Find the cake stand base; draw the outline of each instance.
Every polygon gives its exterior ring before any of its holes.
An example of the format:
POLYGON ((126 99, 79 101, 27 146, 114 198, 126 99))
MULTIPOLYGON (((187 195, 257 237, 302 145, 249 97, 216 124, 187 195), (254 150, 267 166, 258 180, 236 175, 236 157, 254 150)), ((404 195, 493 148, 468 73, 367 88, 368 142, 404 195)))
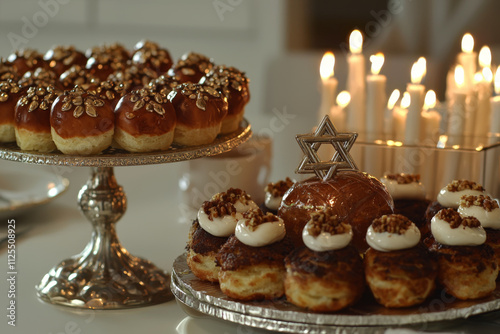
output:
POLYGON ((72 307, 98 309, 116 309, 150 305, 165 302, 173 298, 170 289, 170 276, 148 261, 129 254, 127 250, 122 247, 116 235, 114 224, 124 213, 126 209, 126 198, 122 188, 117 184, 112 167, 98 167, 92 169, 92 173, 87 183, 81 190, 78 197, 81 210, 94 226, 91 240, 83 251, 78 255, 63 261, 50 270, 36 288, 38 295, 43 301, 72 307))

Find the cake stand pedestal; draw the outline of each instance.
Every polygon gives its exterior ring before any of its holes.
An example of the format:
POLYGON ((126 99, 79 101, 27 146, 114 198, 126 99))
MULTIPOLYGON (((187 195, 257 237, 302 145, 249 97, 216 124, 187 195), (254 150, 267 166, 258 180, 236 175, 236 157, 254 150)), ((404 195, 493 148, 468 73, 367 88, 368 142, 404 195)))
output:
POLYGON ((121 150, 109 149, 97 156, 71 156, 60 153, 41 153, 22 151, 14 144, 0 144, 0 158, 13 161, 37 164, 68 166, 84 166, 91 167, 90 177, 79 193, 78 200, 80 210, 91 223, 93 229, 90 241, 81 253, 59 263, 48 272, 36 287, 38 296, 45 302, 79 308, 102 309, 117 309, 151 305, 165 302, 173 298, 170 289, 170 275, 147 260, 132 255, 120 244, 115 229, 115 224, 125 213, 127 206, 126 195, 115 179, 113 168, 117 166, 131 166, 183 161, 222 153, 228 151, 249 139, 252 133, 248 122, 244 120, 237 131, 228 135, 219 137, 211 144, 193 147, 174 147, 166 151, 142 154, 130 153, 121 150))

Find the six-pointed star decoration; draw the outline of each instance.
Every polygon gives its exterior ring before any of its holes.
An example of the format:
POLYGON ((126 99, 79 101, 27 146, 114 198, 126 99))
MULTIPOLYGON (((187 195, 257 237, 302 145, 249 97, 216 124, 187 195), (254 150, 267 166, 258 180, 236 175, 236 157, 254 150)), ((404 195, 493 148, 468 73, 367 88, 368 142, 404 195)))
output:
POLYGON ((358 135, 357 133, 339 133, 334 126, 327 114, 320 123, 315 132, 312 134, 297 135, 296 139, 300 147, 305 154, 295 173, 310 173, 314 172, 318 177, 324 180, 328 180, 334 176, 338 170, 356 170, 358 169, 349 152, 355 141, 358 135), (333 145, 335 152, 329 161, 322 161, 318 155, 318 151, 322 144, 328 144, 333 145))

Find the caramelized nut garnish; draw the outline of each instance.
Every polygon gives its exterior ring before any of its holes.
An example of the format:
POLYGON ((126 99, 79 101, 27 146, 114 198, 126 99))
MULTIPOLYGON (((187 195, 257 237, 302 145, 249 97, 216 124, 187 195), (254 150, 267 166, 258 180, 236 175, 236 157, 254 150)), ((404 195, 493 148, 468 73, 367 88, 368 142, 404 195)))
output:
POLYGON ((391 214, 389 215, 384 215, 379 218, 373 220, 372 225, 373 230, 378 233, 388 232, 389 233, 402 235, 409 229, 412 223, 408 218, 402 215, 398 214, 391 214))
POLYGON ((244 213, 243 216, 246 220, 245 221, 245 225, 249 227, 251 231, 255 231, 256 228, 260 225, 264 223, 278 221, 279 219, 277 216, 269 212, 265 214, 259 209, 253 209, 244 213))
POLYGON ((212 222, 214 218, 216 218, 228 215, 234 216, 236 214, 236 210, 233 204, 228 202, 221 201, 215 200, 205 201, 202 205, 202 210, 208 215, 208 219, 212 222))
POLYGON ((322 211, 318 211, 311 213, 311 219, 309 223, 308 221, 307 227, 309 234, 315 237, 319 235, 324 232, 332 235, 348 233, 351 229, 351 226, 338 218, 338 217, 331 208, 326 208, 322 211))
POLYGON ((270 183, 265 187, 265 191, 269 193, 274 197, 282 197, 294 183, 288 176, 285 181, 281 180, 275 183, 270 183))
POLYGON ((465 227, 476 228, 481 226, 479 220, 474 217, 466 217, 462 218, 458 212, 451 208, 443 209, 439 211, 436 215, 436 217, 445 221, 449 223, 451 228, 454 229, 459 227, 462 225, 465 227))
POLYGON ((405 184, 414 183, 412 182, 418 183, 420 180, 420 175, 418 174, 410 174, 401 173, 397 174, 389 174, 385 175, 386 179, 397 181, 398 184, 405 184))
POLYGON ((230 188, 225 192, 219 193, 214 195, 211 200, 213 201, 217 201, 226 202, 234 204, 238 201, 242 202, 243 204, 247 204, 251 199, 251 198, 245 191, 238 188, 230 188))
POLYGON ((499 208, 499 205, 497 201, 493 199, 489 196, 479 195, 480 196, 468 195, 470 196, 465 195, 461 197, 460 206, 469 208, 467 207, 476 206, 481 207, 485 210, 489 212, 497 208, 499 208))
POLYGON ((465 180, 454 180, 449 184, 447 186, 447 190, 452 192, 456 192, 469 189, 471 190, 475 190, 483 192, 485 189, 480 185, 473 181, 465 180))

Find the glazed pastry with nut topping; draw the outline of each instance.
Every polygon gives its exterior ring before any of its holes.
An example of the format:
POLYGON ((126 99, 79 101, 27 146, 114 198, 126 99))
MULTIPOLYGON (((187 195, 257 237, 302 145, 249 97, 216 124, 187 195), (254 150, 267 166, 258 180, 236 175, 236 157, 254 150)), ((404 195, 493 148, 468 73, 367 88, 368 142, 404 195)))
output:
POLYGON ((362 261, 356 249, 351 242, 353 234, 352 227, 340 219, 330 207, 322 211, 311 213, 309 222, 305 225, 302 235, 305 245, 292 251, 285 259, 286 272, 285 287, 287 300, 295 305, 319 312, 332 312, 340 310, 354 304, 362 296, 365 286, 362 261))
POLYGON ((213 60, 201 54, 193 52, 189 52, 181 56, 181 58, 168 70, 167 74, 170 76, 175 78, 175 80, 181 83, 198 83, 202 77, 209 73, 209 72, 214 66, 213 60))
POLYGON ((458 209, 459 214, 463 217, 471 216, 477 218, 486 232, 487 236, 485 243, 494 249, 497 264, 500 269, 500 209, 498 200, 486 195, 480 195, 476 196, 472 195, 470 196, 462 196, 459 208, 458 209))
POLYGON ((285 275, 284 258, 291 250, 291 244, 285 236, 286 232, 283 221, 278 217, 270 213, 265 214, 257 208, 243 213, 243 218, 238 221, 234 233, 222 247, 216 255, 216 260, 220 268, 218 277, 221 291, 229 297, 239 300, 268 300, 278 298, 284 295, 284 279, 285 275))
POLYGON ((179 86, 168 95, 169 99, 171 100, 177 115, 177 123, 174 136, 174 143, 186 146, 191 146, 207 144, 213 142, 220 132, 222 121, 227 112, 227 99, 211 86, 190 83, 186 83, 179 86))
POLYGON ((276 214, 281 204, 282 199, 285 193, 293 186, 294 182, 287 176, 285 180, 281 180, 277 182, 267 184, 264 190, 265 192, 265 200, 264 205, 266 209, 275 214, 276 214))
POLYGON ((157 43, 146 40, 142 40, 134 46, 134 51, 132 55, 132 62, 140 66, 149 68, 157 73, 158 75, 166 73, 172 66, 173 64, 170 54, 167 49, 161 48, 157 43))
POLYGON ((50 152, 56 149, 56 145, 52 139, 50 121, 50 112, 53 102, 60 93, 51 86, 46 87, 41 85, 36 87, 34 86, 29 88, 26 94, 19 99, 15 109, 15 133, 17 145, 23 150, 29 150, 41 152, 50 152))
POLYGON ((172 105, 167 96, 160 93, 155 93, 146 89, 141 89, 132 92, 122 97, 116 106, 115 113, 115 124, 114 141, 122 148, 131 152, 148 152, 160 150, 167 150, 173 141, 176 122, 176 115, 172 105))
POLYGON ((87 58, 84 53, 78 50, 73 46, 55 46, 46 52, 43 58, 48 64, 48 68, 55 72, 57 76, 59 76, 73 66, 77 65, 81 67, 85 67, 87 60, 87 58))
POLYGON ((0 81, 0 142, 16 142, 15 133, 15 107, 20 97, 25 93, 27 89, 20 86, 17 82, 10 79, 4 81, 0 81))
POLYGON ((85 66, 89 73, 95 77, 100 81, 103 81, 107 80, 108 76, 114 72, 124 69, 128 60, 131 58, 128 52, 121 44, 115 43, 114 44, 108 45, 97 46, 91 49, 87 50, 86 55, 88 58, 87 62, 85 66))
POLYGON ((445 288, 446 292, 461 300, 476 299, 490 295, 496 288, 495 281, 498 275, 499 268, 495 260, 495 255, 493 250, 489 245, 485 244, 486 232, 475 217, 461 217, 459 213, 453 209, 449 208, 440 210, 432 219, 431 224, 432 235, 424 241, 431 251, 438 259, 438 282, 445 288))
POLYGON ((228 112, 222 121, 221 132, 223 134, 231 133, 237 130, 243 118, 246 104, 248 103, 250 98, 249 87, 249 81, 244 72, 242 72, 233 67, 228 67, 219 65, 214 67, 207 75, 200 80, 200 83, 210 85, 219 91, 227 97, 228 105, 228 112))
POLYGON ((8 56, 7 61, 16 69, 19 76, 23 76, 26 72, 30 71, 34 71, 38 68, 43 67, 47 68, 47 62, 43 59, 43 55, 37 51, 32 49, 22 49, 14 52, 8 56))
POLYGON ((111 145, 114 131, 114 113, 109 103, 93 95, 87 91, 77 86, 72 91, 66 91, 61 95, 57 97, 52 106, 50 120, 52 137, 56 145, 58 150, 65 154, 84 155, 98 154, 111 145))
POLYGON ((375 219, 368 229, 366 239, 370 247, 365 254, 364 265, 366 280, 377 302, 385 307, 394 308, 407 307, 423 303, 434 290, 437 273, 437 264, 420 241, 421 235, 416 225, 405 216, 398 214, 391 214, 375 219))
POLYGON ((217 253, 230 235, 234 233, 237 222, 243 217, 243 212, 256 208, 256 205, 251 199, 249 195, 244 191, 240 189, 231 188, 224 192, 215 195, 208 201, 204 202, 198 212, 197 219, 192 223, 187 246, 187 264, 195 275, 200 279, 218 283, 218 275, 220 268, 216 266, 215 257, 217 253))

